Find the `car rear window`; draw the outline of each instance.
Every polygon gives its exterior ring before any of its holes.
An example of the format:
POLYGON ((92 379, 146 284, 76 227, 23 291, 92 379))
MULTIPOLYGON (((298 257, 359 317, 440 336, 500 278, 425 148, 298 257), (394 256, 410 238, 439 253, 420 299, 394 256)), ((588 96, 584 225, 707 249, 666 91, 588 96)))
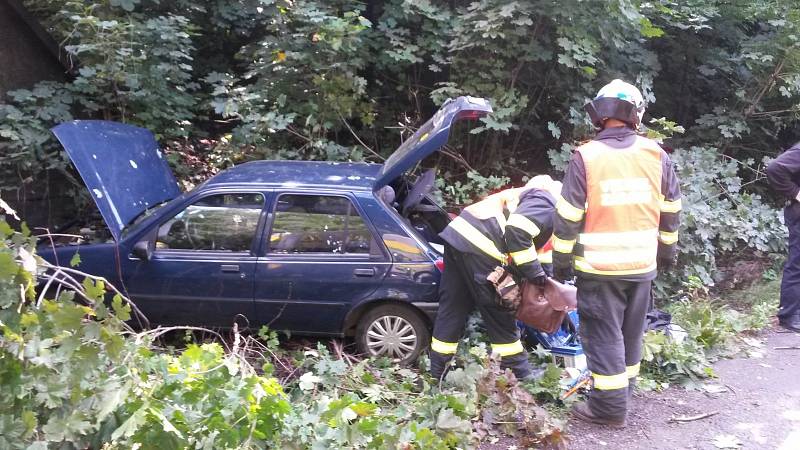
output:
POLYGON ((380 254, 371 232, 363 219, 348 198, 340 196, 296 194, 284 194, 279 197, 269 240, 269 252, 280 254, 326 253, 331 254, 380 254))

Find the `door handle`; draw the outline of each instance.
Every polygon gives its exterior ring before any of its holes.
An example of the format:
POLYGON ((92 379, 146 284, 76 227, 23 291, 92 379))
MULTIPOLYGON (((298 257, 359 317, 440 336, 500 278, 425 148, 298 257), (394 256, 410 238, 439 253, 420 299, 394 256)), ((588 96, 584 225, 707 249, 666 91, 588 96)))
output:
POLYGON ((223 264, 220 266, 221 272, 231 273, 235 273, 240 271, 240 269, 239 265, 235 264, 223 264))
POLYGON ((353 271, 354 275, 357 277, 371 277, 375 275, 375 270, 371 268, 358 268, 353 271))

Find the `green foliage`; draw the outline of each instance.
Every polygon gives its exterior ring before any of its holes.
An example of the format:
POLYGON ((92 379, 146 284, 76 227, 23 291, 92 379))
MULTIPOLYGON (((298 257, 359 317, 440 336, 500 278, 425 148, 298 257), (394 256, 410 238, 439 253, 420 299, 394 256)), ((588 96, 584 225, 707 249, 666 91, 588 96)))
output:
POLYGON ((38 173, 47 170, 64 170, 68 167, 49 129, 56 124, 78 118, 100 118, 132 123, 153 130, 159 138, 175 138, 188 135, 195 117, 197 83, 192 78, 194 48, 190 34, 191 25, 186 17, 173 14, 127 13, 128 8, 138 2, 128 1, 88 4, 82 1, 40 2, 52 10, 46 19, 63 37, 62 45, 77 64, 74 80, 68 83, 42 82, 34 87, 10 92, 8 102, 0 106, 0 149, 4 154, 0 161, 0 189, 17 188, 21 182, 32 182, 38 173))
POLYGON ((713 376, 713 372, 711 368, 711 363, 705 355, 702 346, 693 340, 688 340, 682 343, 678 343, 662 332, 650 331, 644 335, 643 350, 643 372, 640 384, 643 388, 648 389, 667 386, 671 383, 689 385, 701 379, 713 376))
POLYGON ((476 364, 469 368, 470 376, 462 379, 460 385, 473 391, 472 397, 452 388, 445 388, 441 391, 430 385, 431 381, 408 369, 398 367, 385 360, 376 364, 364 360, 350 365, 345 360, 333 358, 324 347, 318 346, 316 351, 307 351, 299 368, 304 372, 289 391, 293 402, 308 405, 303 408, 298 408, 284 420, 285 431, 283 437, 290 448, 393 448, 405 445, 430 448, 468 447, 472 441, 470 418, 475 411, 474 385, 484 368, 476 364))
MULTIPOLYGON (((399 367, 386 359, 358 360, 345 356, 335 356, 321 344, 292 357, 293 372, 302 373, 286 386, 293 404, 300 405, 284 421, 283 439, 288 448, 469 448, 489 436, 513 436, 522 444, 528 446, 552 445, 557 449, 562 444, 562 424, 552 419, 549 414, 538 406, 527 387, 518 382, 509 371, 502 371, 497 360, 489 357, 484 335, 478 331, 473 317, 468 335, 461 343, 454 367, 441 382, 411 369, 399 367)), ((271 339, 267 332, 262 334, 271 339)))
POLYGON ((508 185, 511 180, 507 177, 491 175, 487 177, 475 171, 469 171, 466 175, 466 179, 463 183, 457 180, 447 184, 445 180, 448 174, 444 174, 444 178, 437 178, 436 183, 440 197, 440 201, 448 207, 452 207, 460 205, 465 206, 471 203, 475 199, 485 195, 490 192, 500 189, 508 185))
POLYGON ((759 283, 740 291, 734 291, 727 295, 748 297, 748 302, 739 304, 745 312, 738 311, 717 299, 711 299, 706 288, 698 278, 692 276, 685 284, 679 300, 668 305, 667 309, 672 315, 672 321, 688 334, 682 342, 674 332, 649 331, 645 334, 643 346, 643 375, 642 386, 646 388, 664 387, 672 382, 692 387, 701 379, 715 376, 710 364, 719 357, 760 351, 760 344, 757 340, 747 337, 745 333, 760 330, 770 325, 770 319, 777 311, 777 287, 779 283, 774 282, 766 289, 759 283))
POLYGON ((134 333, 122 322, 130 318, 131 307, 119 294, 106 304, 106 285, 102 281, 84 278, 82 284, 68 274, 78 273, 65 267, 60 278, 43 275, 45 281, 83 287, 77 291, 64 290, 57 299, 46 299, 47 289, 38 294, 36 274, 44 269, 34 255, 34 241, 29 235, 12 231, 4 221, 0 221, 0 376, 3 388, 0 394, 0 448, 56 447, 101 448, 105 442, 113 447, 170 448, 261 448, 277 441, 282 428, 282 419, 291 409, 281 386, 275 378, 257 375, 236 353, 225 353, 218 344, 190 345, 185 351, 174 355, 157 352, 152 343, 152 332, 134 333))
MULTIPOLYGON (((496 112, 456 132, 443 152, 423 163, 439 168, 438 188, 443 202, 452 207, 549 169, 562 170, 576 145, 593 131, 581 106, 608 80, 619 76, 639 85, 648 102, 648 134, 678 149, 672 156, 683 182, 684 207, 679 268, 659 278, 661 298, 702 297, 701 286, 714 284, 717 264, 746 248, 763 253, 784 251, 784 232, 780 215, 764 195, 763 158, 799 138, 793 127, 800 111, 800 8, 793 2, 679 2, 496 0, 445 2, 394 0, 274 1, 26 0, 26 5, 46 26, 74 61, 74 79, 67 83, 47 82, 9 94, 0 108, 0 191, 39 181, 45 171, 72 172, 48 129, 70 119, 100 118, 124 121, 154 130, 184 182, 191 183, 234 163, 261 158, 381 161, 448 97, 467 94, 490 98, 496 112)), ((11 388, 1 393, 0 436, 12 445, 67 440, 85 448, 109 439, 122 448, 157 438, 167 446, 258 447, 281 441, 298 445, 376 447, 413 445, 424 449, 471 445, 476 433, 492 433, 490 415, 509 418, 522 410, 526 427, 542 418, 516 386, 488 363, 485 342, 473 336, 459 353, 460 367, 439 387, 413 371, 331 357, 324 349, 291 358, 301 376, 285 375, 275 333, 265 330, 266 350, 279 356, 259 363, 268 375, 258 377, 239 355, 212 345, 190 347, 180 355, 157 352, 148 334, 134 334, 120 321, 133 312, 120 296, 103 304, 104 286, 88 281, 75 298, 41 299, 34 292, 36 262, 29 238, 0 222, 3 245, 0 249, 0 376, 11 388), (271 374, 282 374, 290 399, 303 407, 290 408, 271 374), (484 425, 468 428, 475 416, 484 425)), ((775 309, 772 301, 753 302, 748 314, 734 313, 706 300, 677 303, 672 312, 691 337, 679 345, 659 334, 648 334, 645 347, 648 374, 661 383, 708 376, 708 362, 742 330, 761 328, 775 309)), ((557 391, 555 376, 531 389, 541 399, 557 391)))
POLYGON ((219 343, 189 344, 181 351, 164 351, 155 346, 155 339, 168 330, 158 329, 136 333, 125 324, 133 312, 130 304, 118 293, 108 300, 108 285, 102 280, 87 277, 74 269, 63 267, 58 277, 44 272, 52 267, 35 257, 33 239, 27 234, 15 232, 4 222, 0 222, 0 379, 4 388, 0 394, 0 448, 56 447, 76 448, 374 448, 469 448, 485 436, 515 436, 522 445, 563 448, 562 426, 535 403, 534 398, 509 372, 499 369, 499 361, 488 356, 487 347, 475 331, 464 344, 457 365, 441 383, 385 359, 359 360, 339 352, 335 357, 324 345, 298 352, 280 350, 276 333, 265 328, 258 333, 263 343, 236 334, 231 349, 225 350, 219 343), (63 283, 67 287, 56 300, 48 299, 49 287, 63 283), (254 354, 265 372, 260 376, 250 364, 254 354), (285 389, 273 373, 283 372, 285 389), (37 272, 44 285, 37 289, 37 272))
POLYGON ((765 202, 759 194, 747 191, 745 187, 753 181, 745 181, 742 171, 755 172, 753 160, 743 162, 721 155, 714 149, 694 147, 688 150, 675 151, 672 158, 678 169, 678 175, 681 180, 683 212, 680 232, 679 253, 680 269, 662 275, 657 281, 658 293, 663 297, 670 296, 669 292, 677 290, 683 281, 696 277, 705 285, 713 285, 716 281, 714 275, 719 257, 734 255, 746 247, 765 253, 785 251, 785 232, 781 212, 765 202))
POLYGON ((142 370, 133 374, 139 381, 127 391, 132 397, 115 416, 118 427, 111 435, 112 441, 151 446, 155 444, 172 448, 258 448, 277 441, 282 428, 282 421, 291 409, 276 378, 263 377, 246 371, 235 357, 225 354, 221 346, 215 343, 201 345, 191 344, 179 355, 153 355, 145 361, 142 370))
POLYGON ((593 132, 581 106, 610 78, 621 77, 638 84, 649 104, 648 134, 679 149, 674 158, 685 184, 682 270, 674 273, 669 286, 692 274, 711 284, 717 258, 745 247, 781 251, 783 232, 774 210, 758 195, 763 190, 761 160, 797 138, 791 127, 800 97, 800 10, 793 2, 748 2, 725 6, 703 0, 687 2, 560 2, 557 7, 542 1, 409 2, 404 0, 264 1, 211 2, 132 0, 67 1, 27 0, 26 4, 52 31, 76 62, 76 79, 70 83, 44 82, 31 89, 11 93, 0 111, 0 190, 34 182, 44 170, 68 171, 68 165, 48 131, 53 124, 74 118, 102 118, 126 121, 152 129, 171 150, 169 158, 189 185, 231 164, 261 158, 381 161, 447 98, 467 94, 490 98, 495 112, 455 134, 445 152, 425 163, 438 166, 443 200, 451 205, 463 205, 486 192, 551 168, 562 170, 576 144, 593 132))

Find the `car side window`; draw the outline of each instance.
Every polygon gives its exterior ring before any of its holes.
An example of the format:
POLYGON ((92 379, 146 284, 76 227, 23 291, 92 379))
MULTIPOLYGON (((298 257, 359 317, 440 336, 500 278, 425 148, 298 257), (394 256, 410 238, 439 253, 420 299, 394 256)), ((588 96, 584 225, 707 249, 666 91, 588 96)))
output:
POLYGON ((269 252, 279 254, 295 254, 316 253, 339 254, 381 254, 365 222, 348 198, 340 196, 296 194, 286 194, 279 196, 269 241, 269 252))
POLYGON ((159 227, 156 244, 156 250, 188 250, 234 252, 250 252, 264 203, 264 195, 256 193, 237 193, 235 194, 219 194, 205 197, 192 204, 159 227))

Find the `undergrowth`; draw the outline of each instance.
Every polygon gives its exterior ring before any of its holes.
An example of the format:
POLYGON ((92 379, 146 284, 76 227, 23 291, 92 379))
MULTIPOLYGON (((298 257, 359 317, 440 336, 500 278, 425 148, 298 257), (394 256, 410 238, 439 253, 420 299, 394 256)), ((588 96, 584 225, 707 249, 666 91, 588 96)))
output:
POLYGON ((711 365, 716 359, 741 355, 756 355, 762 352, 762 345, 759 340, 752 337, 752 333, 768 326, 777 309, 780 281, 767 272, 767 278, 744 289, 727 292, 721 297, 713 297, 699 279, 690 277, 676 299, 665 308, 672 316, 672 323, 679 326, 679 330, 663 331, 649 331, 645 334, 643 348, 643 371, 639 386, 644 389, 663 389, 674 383, 687 387, 697 387, 702 381, 716 376, 711 365))
POLYGON ((213 343, 186 342, 183 349, 163 345, 163 334, 184 332, 188 326, 136 331, 126 325, 137 309, 109 284, 72 268, 52 266, 35 256, 35 242, 28 231, 16 232, 0 219, 0 392, 0 449, 94 448, 225 449, 272 448, 303 449, 353 448, 441 449, 474 447, 477 442, 491 436, 514 436, 523 447, 565 449, 562 425, 536 404, 535 397, 491 356, 477 332, 465 339, 456 366, 441 382, 385 359, 360 359, 344 351, 339 341, 308 347, 282 348, 274 331, 263 330, 258 337, 234 333, 229 341, 217 335, 213 343))
MULTIPOLYGON (((290 347, 280 345, 275 331, 265 329, 256 337, 233 333, 233 339, 200 344, 185 336, 185 348, 164 347, 160 336, 183 328, 134 331, 124 322, 137 313, 135 307, 109 284, 71 268, 51 266, 35 256, 34 240, 26 229, 18 233, 0 220, 0 401, 0 448, 250 448, 277 447, 293 449, 354 448, 448 449, 467 448, 505 436, 513 436, 521 447, 565 449, 564 422, 558 419, 563 379, 561 369, 548 364, 543 379, 534 384, 519 383, 510 371, 501 370, 474 316, 471 320, 452 369, 442 381, 431 379, 426 372, 401 367, 386 359, 361 359, 345 351, 340 342, 290 347), (50 298, 51 289, 36 289, 36 285, 59 288, 60 293, 50 298)), ((674 383, 691 386, 714 375, 711 364, 718 357, 761 351, 759 342, 746 333, 766 326, 775 309, 777 279, 738 293, 735 300, 746 312, 732 310, 720 299, 712 299, 698 279, 689 279, 679 297, 667 310, 687 334, 683 342, 658 331, 645 335, 642 388, 663 388, 674 383)), ((548 356, 533 350, 532 361, 545 362, 548 356)))

